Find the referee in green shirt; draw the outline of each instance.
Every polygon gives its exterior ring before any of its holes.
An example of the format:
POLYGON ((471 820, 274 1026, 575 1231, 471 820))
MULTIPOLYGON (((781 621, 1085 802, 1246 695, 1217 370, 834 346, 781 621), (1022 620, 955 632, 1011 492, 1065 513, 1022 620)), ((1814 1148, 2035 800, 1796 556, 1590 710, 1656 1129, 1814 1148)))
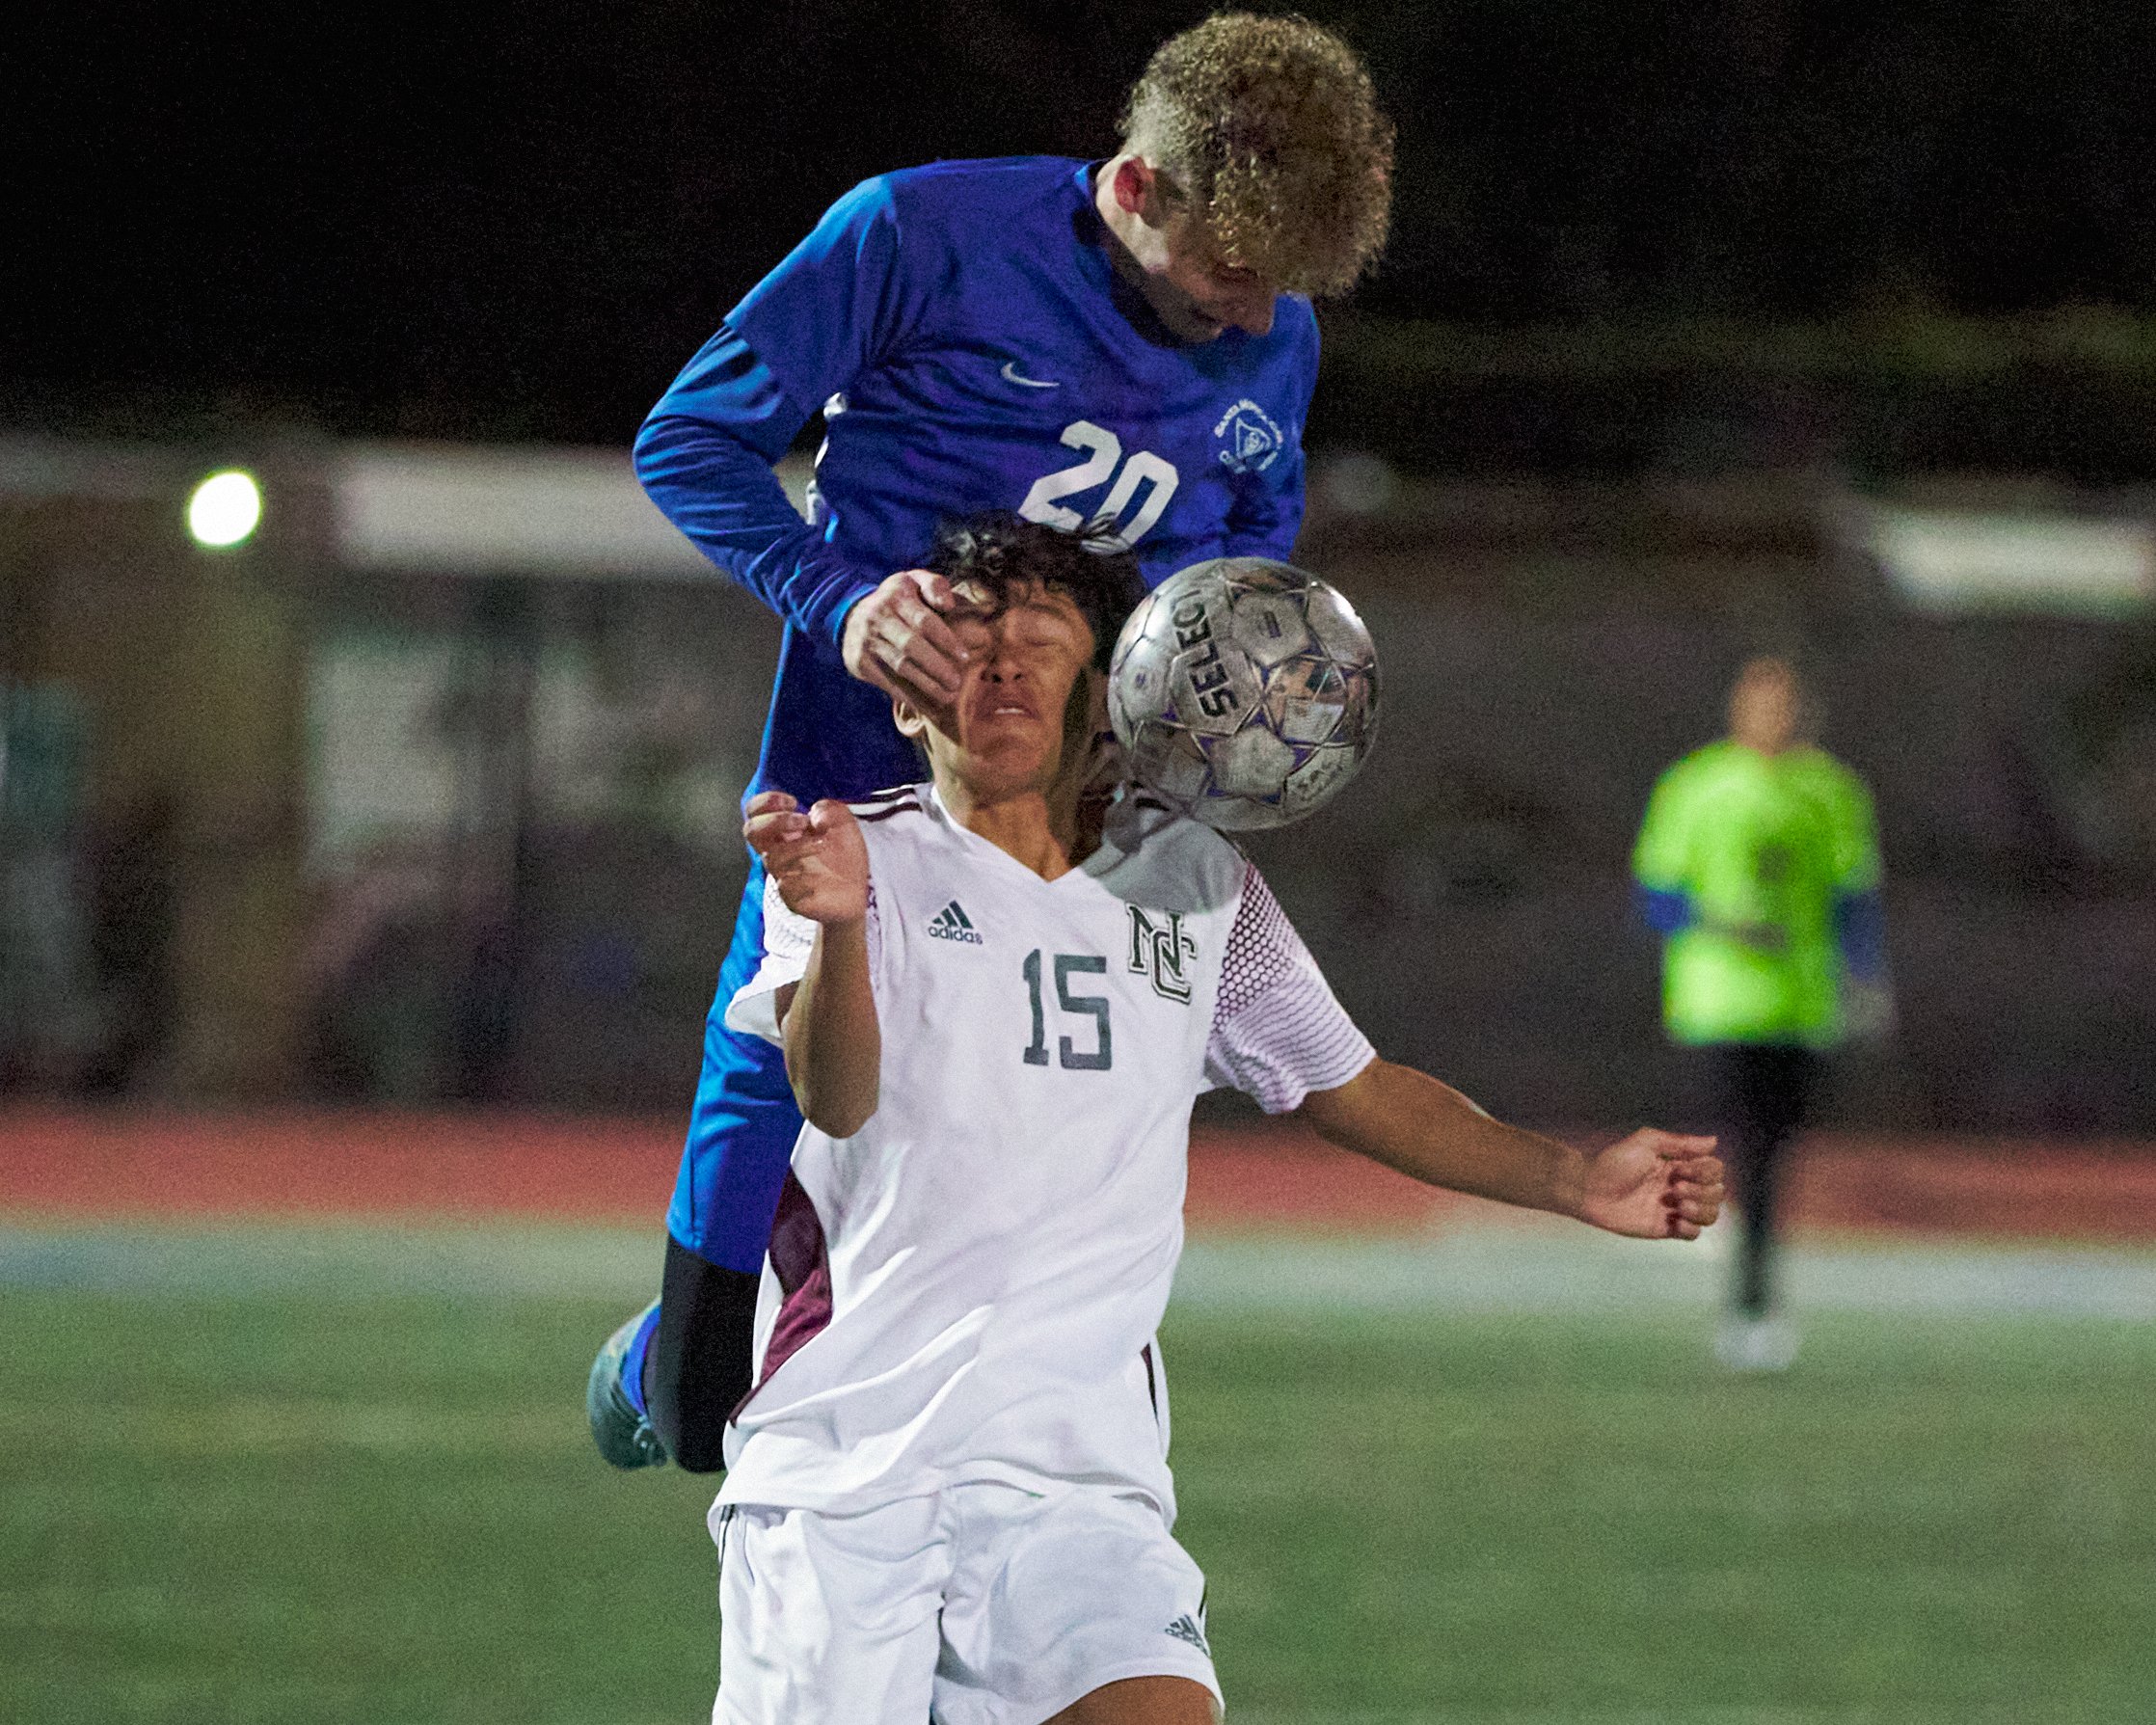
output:
POLYGON ((1883 1021, 1885 997, 1879 857, 1871 796, 1851 770, 1804 740, 1804 693, 1795 672, 1785 660, 1763 656, 1745 663, 1730 694, 1729 736, 1684 758, 1660 776, 1648 806, 1632 861, 1642 913, 1664 941, 1663 1019, 1672 1040, 1700 1050, 1710 1072, 1724 1156, 1742 1231, 1732 1310, 1717 1339, 1717 1354, 1737 1369, 1780 1370, 1795 1356, 1796 1331, 1777 1310, 1773 1284, 1776 1198, 1785 1149, 1804 1119, 1823 1053, 1844 1040, 1854 1018, 1883 1021))

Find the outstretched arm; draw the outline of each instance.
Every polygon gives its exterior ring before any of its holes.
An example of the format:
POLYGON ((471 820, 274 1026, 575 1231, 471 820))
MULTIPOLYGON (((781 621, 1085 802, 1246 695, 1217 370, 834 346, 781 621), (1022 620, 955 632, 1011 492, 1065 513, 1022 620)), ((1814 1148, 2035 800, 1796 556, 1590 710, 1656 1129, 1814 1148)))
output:
POLYGON ((1643 1129, 1591 1157, 1556 1140, 1496 1120, 1461 1092, 1415 1069, 1378 1059, 1338 1088, 1309 1092, 1297 1111, 1327 1140, 1429 1184, 1583 1220, 1608 1231, 1644 1238, 1695 1238, 1719 1213, 1723 1173, 1711 1139, 1643 1129))
POLYGON ((835 642, 849 609, 872 590, 882 573, 846 558, 795 511, 771 469, 810 417, 731 323, 722 326, 669 388, 638 431, 633 453, 635 474, 653 502, 711 561, 791 624, 835 642))
POLYGON ((709 558, 781 616, 800 629, 837 640, 849 672, 890 692, 931 707, 955 694, 965 655, 941 614, 956 603, 944 578, 917 568, 883 577, 840 555, 792 507, 770 468, 807 418, 736 331, 723 325, 655 408, 638 434, 634 454, 637 476, 656 504, 709 558))
POLYGON ((888 179, 866 180, 837 202, 800 244, 749 292, 652 410, 635 442, 635 471, 655 503, 706 555, 796 628, 840 648, 850 674, 931 708, 955 692, 964 655, 940 615, 953 602, 946 583, 919 570, 891 571, 856 563, 794 512, 770 470, 819 406, 847 391, 902 346, 931 302, 937 279, 909 266, 896 192, 888 179))
POLYGON ((743 835, 765 863, 789 908, 818 924, 816 941, 800 982, 778 1004, 789 1080, 804 1118, 833 1138, 850 1137, 875 1114, 879 1101, 880 1036, 871 983, 867 940, 868 861, 858 823, 844 803, 822 800, 803 814, 794 798, 782 793, 763 793, 749 802, 743 835))

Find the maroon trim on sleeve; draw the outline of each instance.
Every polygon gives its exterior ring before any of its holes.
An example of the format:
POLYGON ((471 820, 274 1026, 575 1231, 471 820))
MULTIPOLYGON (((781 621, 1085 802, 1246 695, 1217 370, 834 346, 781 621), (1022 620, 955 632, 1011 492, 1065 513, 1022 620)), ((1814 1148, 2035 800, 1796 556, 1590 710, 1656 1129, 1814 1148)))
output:
POLYGON ((774 1220, 768 1258, 784 1295, 755 1387, 735 1410, 736 1417, 782 1364, 831 1322, 832 1289, 824 1230, 812 1201, 791 1170, 784 1181, 774 1220))

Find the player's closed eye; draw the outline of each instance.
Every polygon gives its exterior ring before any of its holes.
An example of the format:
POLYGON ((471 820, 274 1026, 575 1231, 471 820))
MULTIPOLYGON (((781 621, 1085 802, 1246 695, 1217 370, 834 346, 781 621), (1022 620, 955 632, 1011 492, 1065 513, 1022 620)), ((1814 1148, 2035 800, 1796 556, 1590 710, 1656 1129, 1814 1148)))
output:
POLYGON ((1063 615, 1030 610, 1016 613, 1007 627, 1007 633, 1013 642, 1031 648, 1076 647, 1082 638, 1083 630, 1063 615))
POLYGON ((960 612, 950 617, 951 629, 961 646, 970 654, 977 654, 984 650, 991 644, 993 633, 986 617, 979 612, 970 613, 960 612))

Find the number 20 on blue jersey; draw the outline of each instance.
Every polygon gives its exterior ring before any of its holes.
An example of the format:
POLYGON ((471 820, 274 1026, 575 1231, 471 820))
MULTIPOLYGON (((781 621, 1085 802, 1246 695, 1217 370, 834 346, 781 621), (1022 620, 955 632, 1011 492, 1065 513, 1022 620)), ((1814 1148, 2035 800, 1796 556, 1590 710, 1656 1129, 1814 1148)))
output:
POLYGON ((1150 450, 1134 450, 1126 457, 1114 431, 1081 418, 1066 426, 1060 435, 1061 444, 1087 454, 1079 463, 1044 475, 1033 484, 1018 511, 1026 519, 1070 532, 1091 531, 1115 536, 1126 547, 1134 545, 1158 523, 1176 491, 1180 476, 1172 464, 1150 450), (1090 518, 1061 504, 1058 500, 1106 484, 1110 487, 1100 507, 1090 518))

